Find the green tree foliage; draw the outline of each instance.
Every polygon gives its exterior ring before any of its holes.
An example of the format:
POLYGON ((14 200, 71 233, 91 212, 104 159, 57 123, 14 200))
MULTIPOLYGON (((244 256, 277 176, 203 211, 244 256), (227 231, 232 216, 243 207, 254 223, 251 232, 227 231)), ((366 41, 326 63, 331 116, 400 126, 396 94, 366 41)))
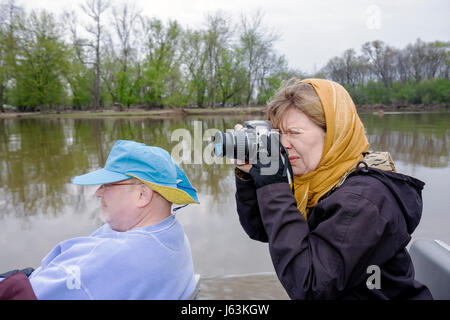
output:
POLYGON ((150 107, 162 107, 172 100, 171 103, 177 102, 171 94, 178 95, 175 88, 179 87, 180 54, 181 56, 179 44, 181 38, 182 32, 181 28, 176 21, 172 21, 166 26, 158 19, 154 18, 150 19, 147 18, 143 20, 143 26, 145 33, 145 46, 146 56, 143 65, 142 79, 143 93, 143 101, 150 107))
POLYGON ((33 11, 19 26, 19 34, 18 49, 16 57, 14 97, 15 105, 21 110, 29 110, 34 111, 37 107, 41 110, 47 110, 58 106, 65 103, 66 97, 64 87, 63 76, 66 72, 67 60, 66 47, 62 40, 62 30, 55 20, 53 16, 45 11, 37 12, 33 11))
POLYGON ((201 107, 205 106, 207 99, 206 95, 208 83, 206 71, 206 58, 207 60, 205 45, 203 41, 203 31, 186 29, 182 41, 182 58, 186 71, 187 93, 192 104, 201 107))
POLYGON ((231 35, 228 19, 223 15, 225 14, 219 12, 215 15, 208 15, 206 29, 204 33, 203 41, 205 42, 207 74, 207 81, 208 103, 213 109, 216 105, 219 87, 224 87, 225 84, 219 83, 223 80, 227 81, 227 77, 222 73, 229 71, 230 63, 231 62, 230 57, 227 52, 229 45, 229 39, 231 35))
POLYGON ((245 82, 245 71, 241 68, 235 51, 230 49, 223 49, 220 54, 220 59, 221 63, 217 71, 218 99, 218 101, 221 101, 222 106, 226 106, 230 104, 238 104, 240 103, 239 99, 240 95, 239 94, 242 90, 243 85, 245 82), (237 99, 237 103, 232 103, 234 96, 236 101, 237 99))
POLYGON ((117 7, 113 7, 112 10, 114 21, 114 29, 119 46, 115 46, 112 40, 108 44, 106 51, 107 60, 103 72, 105 76, 103 80, 105 83, 114 105, 118 105, 120 109, 124 106, 129 107, 133 104, 139 102, 139 90, 141 83, 140 72, 140 66, 136 61, 136 52, 133 48, 132 44, 138 34, 137 27, 140 16, 135 6, 126 2, 117 7))
POLYGON ((274 42, 278 39, 277 35, 263 30, 263 15, 259 10, 255 15, 250 18, 243 16, 241 18, 241 31, 239 39, 238 51, 243 68, 246 72, 246 77, 244 97, 244 103, 247 105, 251 104, 252 98, 257 94, 258 88, 258 83, 264 83, 264 77, 268 74, 272 60, 277 58, 274 54, 272 46, 274 42))
POLYGON ((366 85, 361 84, 355 87, 345 86, 353 98, 356 104, 364 105, 369 104, 404 105, 448 105, 450 100, 450 81, 442 78, 426 79, 418 82, 411 80, 404 83, 397 81, 392 83, 391 87, 387 87, 380 81, 369 81, 366 85))
POLYGON ((58 18, 43 10, 27 13, 13 0, 0 0, 0 112, 4 112, 4 105, 15 105, 19 110, 34 111, 56 110, 62 107, 80 110, 114 107, 121 109, 135 107, 157 108, 172 107, 207 107, 266 104, 283 81, 293 76, 327 78, 343 84, 349 91, 357 104, 449 104, 450 42, 437 41, 425 42, 419 39, 401 50, 378 40, 363 43, 359 51, 349 48, 341 56, 333 57, 315 75, 305 75, 300 71, 290 69, 287 59, 275 51, 274 45, 280 36, 268 30, 260 10, 251 16, 243 15, 236 21, 222 11, 206 15, 201 26, 195 29, 183 27, 176 21, 163 22, 156 17, 145 17, 132 2, 115 2, 107 0, 85 0, 78 13, 68 12, 58 18))
POLYGON ((69 87, 67 94, 70 101, 69 103, 73 108, 77 110, 81 110, 87 106, 88 106, 91 100, 91 85, 94 81, 93 74, 82 62, 78 57, 76 51, 78 50, 73 46, 69 46, 67 52, 68 63, 64 72, 64 77, 69 87))
POLYGON ((22 20, 23 22, 24 11, 18 6, 17 6, 14 0, 8 0, 8 1, 0 4, 0 112, 4 112, 3 104, 13 104, 13 97, 11 87, 11 83, 15 83, 16 57, 18 53, 18 40, 19 34, 18 27, 22 20))
POLYGON ((8 80, 7 61, 6 63, 8 49, 7 42, 7 29, 3 23, 0 26, 0 112, 4 112, 4 108, 3 105, 6 100, 5 94, 6 90, 6 84, 8 80))

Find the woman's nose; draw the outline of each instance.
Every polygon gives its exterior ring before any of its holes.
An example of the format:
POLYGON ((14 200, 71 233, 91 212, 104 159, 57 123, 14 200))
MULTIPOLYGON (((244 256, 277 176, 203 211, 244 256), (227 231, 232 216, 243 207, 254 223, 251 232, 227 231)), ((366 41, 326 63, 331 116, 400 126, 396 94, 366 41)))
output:
POLYGON ((290 143, 288 137, 287 139, 286 135, 281 135, 281 144, 287 149, 291 149, 292 147, 290 143))

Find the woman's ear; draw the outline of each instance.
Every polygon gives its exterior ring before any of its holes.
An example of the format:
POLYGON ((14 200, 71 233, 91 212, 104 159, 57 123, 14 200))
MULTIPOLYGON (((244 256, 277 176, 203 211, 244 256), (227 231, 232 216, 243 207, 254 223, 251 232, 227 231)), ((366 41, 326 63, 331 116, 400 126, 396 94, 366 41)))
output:
POLYGON ((154 191, 151 188, 144 184, 143 184, 139 186, 138 193, 139 191, 137 202, 137 206, 141 208, 147 206, 152 200, 154 195, 154 191))

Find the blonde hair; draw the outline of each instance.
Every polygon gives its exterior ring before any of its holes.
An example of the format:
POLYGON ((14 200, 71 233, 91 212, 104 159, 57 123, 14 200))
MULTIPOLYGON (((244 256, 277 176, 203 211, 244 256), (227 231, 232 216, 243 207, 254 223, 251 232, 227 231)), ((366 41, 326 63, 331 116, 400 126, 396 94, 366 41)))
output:
POLYGON ((271 121, 274 127, 280 129, 279 127, 283 117, 288 110, 293 109, 297 109, 303 113, 312 121, 320 127, 326 132, 326 120, 321 102, 313 86, 306 82, 302 82, 297 78, 291 78, 283 84, 268 103, 267 113, 268 120, 271 121))

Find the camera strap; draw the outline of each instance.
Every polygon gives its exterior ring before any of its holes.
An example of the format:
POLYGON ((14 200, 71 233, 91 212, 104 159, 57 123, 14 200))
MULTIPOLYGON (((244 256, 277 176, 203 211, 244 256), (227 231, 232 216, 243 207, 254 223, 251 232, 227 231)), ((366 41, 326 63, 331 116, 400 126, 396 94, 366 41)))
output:
POLYGON ((280 147, 282 156, 283 170, 282 175, 285 176, 287 176, 288 172, 289 174, 288 180, 290 177, 292 187, 291 188, 292 191, 294 195, 295 194, 295 190, 293 178, 294 178, 293 174, 293 170, 289 160, 289 157, 288 152, 284 146, 280 144, 280 147))

